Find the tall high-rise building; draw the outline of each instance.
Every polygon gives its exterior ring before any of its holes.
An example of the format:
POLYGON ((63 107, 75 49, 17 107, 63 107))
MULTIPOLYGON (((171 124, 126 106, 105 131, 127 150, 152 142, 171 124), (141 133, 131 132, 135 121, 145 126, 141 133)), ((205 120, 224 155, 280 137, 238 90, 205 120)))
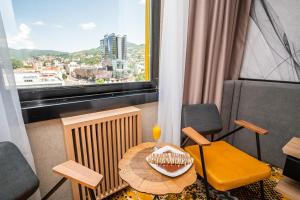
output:
POLYGON ((125 66, 126 68, 127 58, 127 36, 125 35, 117 35, 114 33, 110 34, 108 34, 104 36, 104 37, 100 42, 100 48, 101 62, 103 66, 112 66, 114 70, 115 69, 124 69, 125 66))

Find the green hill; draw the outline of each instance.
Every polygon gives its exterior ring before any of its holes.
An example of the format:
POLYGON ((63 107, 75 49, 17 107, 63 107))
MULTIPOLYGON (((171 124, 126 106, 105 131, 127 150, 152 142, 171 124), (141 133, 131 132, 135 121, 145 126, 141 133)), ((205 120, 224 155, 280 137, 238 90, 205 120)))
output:
POLYGON ((98 48, 94 48, 86 50, 79 51, 71 53, 69 53, 73 56, 84 55, 94 55, 99 54, 100 50, 99 46, 98 48))
POLYGON ((69 54, 67 52, 63 52, 51 50, 46 50, 28 49, 18 49, 20 50, 9 48, 9 52, 11 57, 13 58, 20 59, 25 59, 30 57, 39 56, 47 55, 52 56, 56 56, 69 54))
POLYGON ((133 49, 142 49, 146 46, 143 44, 138 44, 140 45, 137 44, 128 42, 127 45, 128 50, 133 49))
MULTIPOLYGON (((100 52, 99 46, 98 48, 94 48, 75 52, 69 53, 70 52, 65 52, 52 50, 48 50, 30 49, 17 49, 9 48, 9 51, 11 58, 22 60, 25 59, 32 57, 43 56, 53 56, 72 57, 81 57, 89 55, 99 56, 100 52)), ((137 53, 136 52, 144 49, 144 44, 140 44, 140 45, 128 42, 127 44, 128 52, 129 54, 133 53, 137 53)))

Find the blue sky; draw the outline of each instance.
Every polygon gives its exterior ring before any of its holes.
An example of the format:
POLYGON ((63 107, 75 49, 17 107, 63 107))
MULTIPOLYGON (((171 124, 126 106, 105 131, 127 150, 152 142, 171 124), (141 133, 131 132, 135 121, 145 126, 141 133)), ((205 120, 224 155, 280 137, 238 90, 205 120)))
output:
POLYGON ((1 11, 8 41, 9 46, 13 48, 23 48, 46 49, 65 51, 72 52, 85 49, 94 48, 99 46, 99 42, 106 33, 113 33, 126 34, 129 41, 139 44, 144 43, 144 33, 145 7, 144 0, 0 0, 2 7, 1 11), (12 11, 9 13, 10 7, 12 7, 12 11), (12 19, 14 14, 14 20, 12 19))

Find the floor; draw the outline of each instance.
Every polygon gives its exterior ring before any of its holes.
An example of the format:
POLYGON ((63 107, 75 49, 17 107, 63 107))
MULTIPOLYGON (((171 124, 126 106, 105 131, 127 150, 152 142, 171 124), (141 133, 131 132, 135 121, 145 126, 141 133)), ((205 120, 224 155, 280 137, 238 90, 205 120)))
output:
MULTIPOLYGON (((220 192, 215 190, 211 188, 210 190, 211 194, 210 194, 213 199, 220 200, 255 200, 260 199, 259 184, 251 184, 251 185, 232 190, 228 192, 220 192)), ((181 194, 177 194, 165 195, 159 197, 160 200, 206 200, 205 191, 204 186, 201 180, 197 180, 197 182, 190 186, 185 189, 181 194)), ((288 200, 280 194, 273 190, 277 182, 281 179, 282 175, 282 170, 278 168, 272 167, 272 174, 270 178, 265 180, 264 181, 265 200, 288 200)), ((127 188, 111 196, 106 199, 113 200, 153 200, 155 196, 147 194, 138 192, 131 188, 127 188)))

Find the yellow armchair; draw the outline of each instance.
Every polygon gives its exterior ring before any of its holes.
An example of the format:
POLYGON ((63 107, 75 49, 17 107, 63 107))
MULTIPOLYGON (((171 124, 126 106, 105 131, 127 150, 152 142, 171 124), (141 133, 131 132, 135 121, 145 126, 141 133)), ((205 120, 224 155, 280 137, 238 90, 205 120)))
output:
POLYGON ((197 143, 197 145, 188 146, 184 148, 194 159, 197 172, 200 176, 204 178, 207 198, 209 198, 209 193, 207 183, 217 190, 222 191, 226 191, 260 181, 261 193, 261 198, 264 198, 263 184, 262 180, 270 176, 271 170, 269 166, 261 161, 261 157, 259 135, 264 135, 268 133, 268 131, 255 125, 243 120, 236 120, 235 123, 240 126, 233 131, 219 138, 212 142, 208 141, 205 137, 191 127, 187 127, 182 130, 188 137, 197 143), (258 157, 257 159, 236 148, 225 141, 220 141, 224 138, 243 128, 246 128, 256 133, 256 138, 258 157))

